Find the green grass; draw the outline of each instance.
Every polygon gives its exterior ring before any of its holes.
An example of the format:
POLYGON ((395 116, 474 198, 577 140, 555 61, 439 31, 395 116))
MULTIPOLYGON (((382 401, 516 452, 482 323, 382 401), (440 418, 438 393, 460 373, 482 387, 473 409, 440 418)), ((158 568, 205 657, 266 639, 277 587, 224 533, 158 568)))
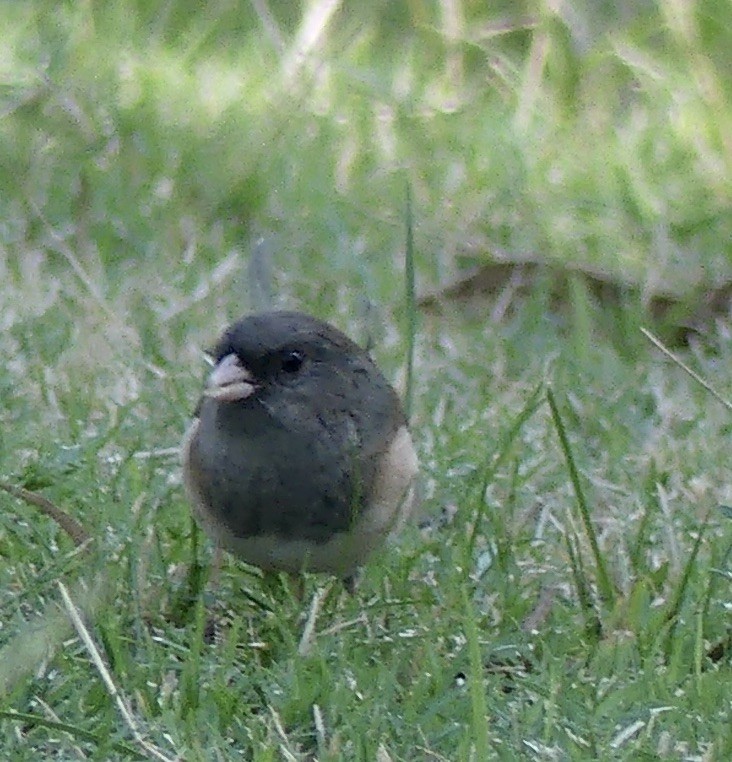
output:
MULTIPOLYGON (((52 4, 40 1, 2 5, 3 42, 0 135, 0 416, 0 480, 41 493, 80 521, 94 540, 82 550, 34 507, 0 492, 0 747, 8 759, 512 759, 728 759, 732 755, 730 649, 729 411, 639 333, 647 318, 641 303, 603 304, 572 278, 561 306, 547 278, 493 321, 494 300, 453 301, 443 314, 419 313, 413 297, 499 254, 592 266, 641 285, 641 294, 670 288, 692 312, 700 293, 731 278, 729 205, 732 195, 728 8, 719 0, 616 4, 613 11, 573 2, 571 12, 547 3, 409 2, 339 6, 322 25, 304 62, 292 53, 305 28, 303 9, 291 3, 150 4, 123 2, 52 4), (328 579, 307 577, 303 598, 228 559, 215 589, 206 582, 211 546, 194 528, 183 496, 176 453, 206 371, 201 354, 229 318, 270 301, 329 318, 365 344, 408 397, 422 465, 423 508, 400 541, 372 560, 353 598, 328 579), (220 623, 216 640, 206 630, 211 614, 220 623)), ((726 399, 730 397, 729 324, 723 313, 683 353, 683 360, 726 399)))

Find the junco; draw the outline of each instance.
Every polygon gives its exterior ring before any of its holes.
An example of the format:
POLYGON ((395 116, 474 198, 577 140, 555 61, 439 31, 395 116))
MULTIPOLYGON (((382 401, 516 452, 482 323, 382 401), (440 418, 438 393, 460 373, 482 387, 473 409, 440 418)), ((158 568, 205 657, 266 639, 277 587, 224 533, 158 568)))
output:
POLYGON ((183 445, 184 483, 197 520, 217 544, 247 562, 265 570, 327 572, 349 580, 367 558, 389 536, 401 528, 412 508, 418 461, 399 398, 367 353, 332 325, 295 311, 272 311, 246 316, 226 329, 213 352, 214 367, 183 445))

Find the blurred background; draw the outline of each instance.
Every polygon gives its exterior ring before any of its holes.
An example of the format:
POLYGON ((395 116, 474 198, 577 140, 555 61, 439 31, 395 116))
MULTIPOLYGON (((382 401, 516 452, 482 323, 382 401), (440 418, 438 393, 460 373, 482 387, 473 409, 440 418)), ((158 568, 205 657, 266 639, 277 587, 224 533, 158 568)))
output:
MULTIPOLYGON (((492 301, 518 271, 522 288, 536 285, 536 272, 518 268, 524 262, 551 264, 552 294, 568 306, 578 301, 578 282, 592 294, 607 281, 635 304, 666 311, 655 299, 684 303, 676 322, 692 320, 703 303, 724 297, 730 277, 732 128, 729 7, 717 0, 640 2, 474 2, 462 0, 357 3, 273 1, 85 3, 3 3, 2 116, 0 123, 0 215, 4 292, 29 289, 29 299, 5 308, 29 316, 48 306, 63 311, 77 297, 111 306, 118 321, 133 325, 146 353, 166 349, 149 345, 220 308, 235 314, 252 305, 251 274, 243 275, 259 239, 266 280, 275 302, 301 303, 313 311, 357 313, 362 297, 397 310, 405 239, 405 187, 412 187, 419 293, 447 296, 450 309, 462 308, 465 294, 492 301), (494 272, 480 267, 499 261, 512 265, 494 272), (581 276, 561 281, 563 268, 581 276)), ((55 346, 70 339, 61 319, 55 346)))

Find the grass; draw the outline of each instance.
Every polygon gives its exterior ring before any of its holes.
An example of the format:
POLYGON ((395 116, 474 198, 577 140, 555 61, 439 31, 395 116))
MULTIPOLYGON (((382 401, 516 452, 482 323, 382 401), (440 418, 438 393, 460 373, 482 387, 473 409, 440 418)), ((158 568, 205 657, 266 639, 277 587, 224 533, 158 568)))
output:
MULTIPOLYGON (((730 278, 729 31, 722 2, 619 4, 613 11, 584 6, 412 2, 351 7, 313 2, 306 13, 290 3, 165 3, 46 4, 4 4, 0 146, 1 412, 0 479, 43 495, 80 522, 92 540, 82 548, 26 501, 0 492, 0 746, 9 759, 536 759, 728 759, 730 755, 730 557, 728 409, 641 334, 643 303, 607 308, 575 281, 559 311, 550 284, 541 282, 492 323, 493 304, 452 302, 443 314, 417 313, 414 296, 502 252, 594 266, 639 283, 644 294, 669 286, 692 306, 700 293, 730 278), (297 306, 333 321, 366 344, 408 397, 422 464, 423 508, 400 542, 373 560, 353 598, 328 579, 307 577, 302 601, 285 586, 265 586, 254 571, 228 560, 216 591, 206 584, 211 545, 195 530, 182 494, 176 451, 206 372, 201 354, 228 320, 256 304, 297 306), (220 624, 215 640, 206 629, 211 613, 220 624)), ((729 325, 723 314, 680 353, 683 361, 725 400, 730 397, 729 325)))

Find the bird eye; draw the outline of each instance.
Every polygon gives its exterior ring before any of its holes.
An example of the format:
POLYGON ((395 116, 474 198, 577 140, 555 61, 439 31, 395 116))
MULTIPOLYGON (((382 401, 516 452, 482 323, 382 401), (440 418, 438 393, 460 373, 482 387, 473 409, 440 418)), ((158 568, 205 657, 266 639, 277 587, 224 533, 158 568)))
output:
POLYGON ((302 365, 304 360, 303 354, 296 350, 285 352, 282 359, 282 370, 288 373, 293 373, 298 371, 302 365))

